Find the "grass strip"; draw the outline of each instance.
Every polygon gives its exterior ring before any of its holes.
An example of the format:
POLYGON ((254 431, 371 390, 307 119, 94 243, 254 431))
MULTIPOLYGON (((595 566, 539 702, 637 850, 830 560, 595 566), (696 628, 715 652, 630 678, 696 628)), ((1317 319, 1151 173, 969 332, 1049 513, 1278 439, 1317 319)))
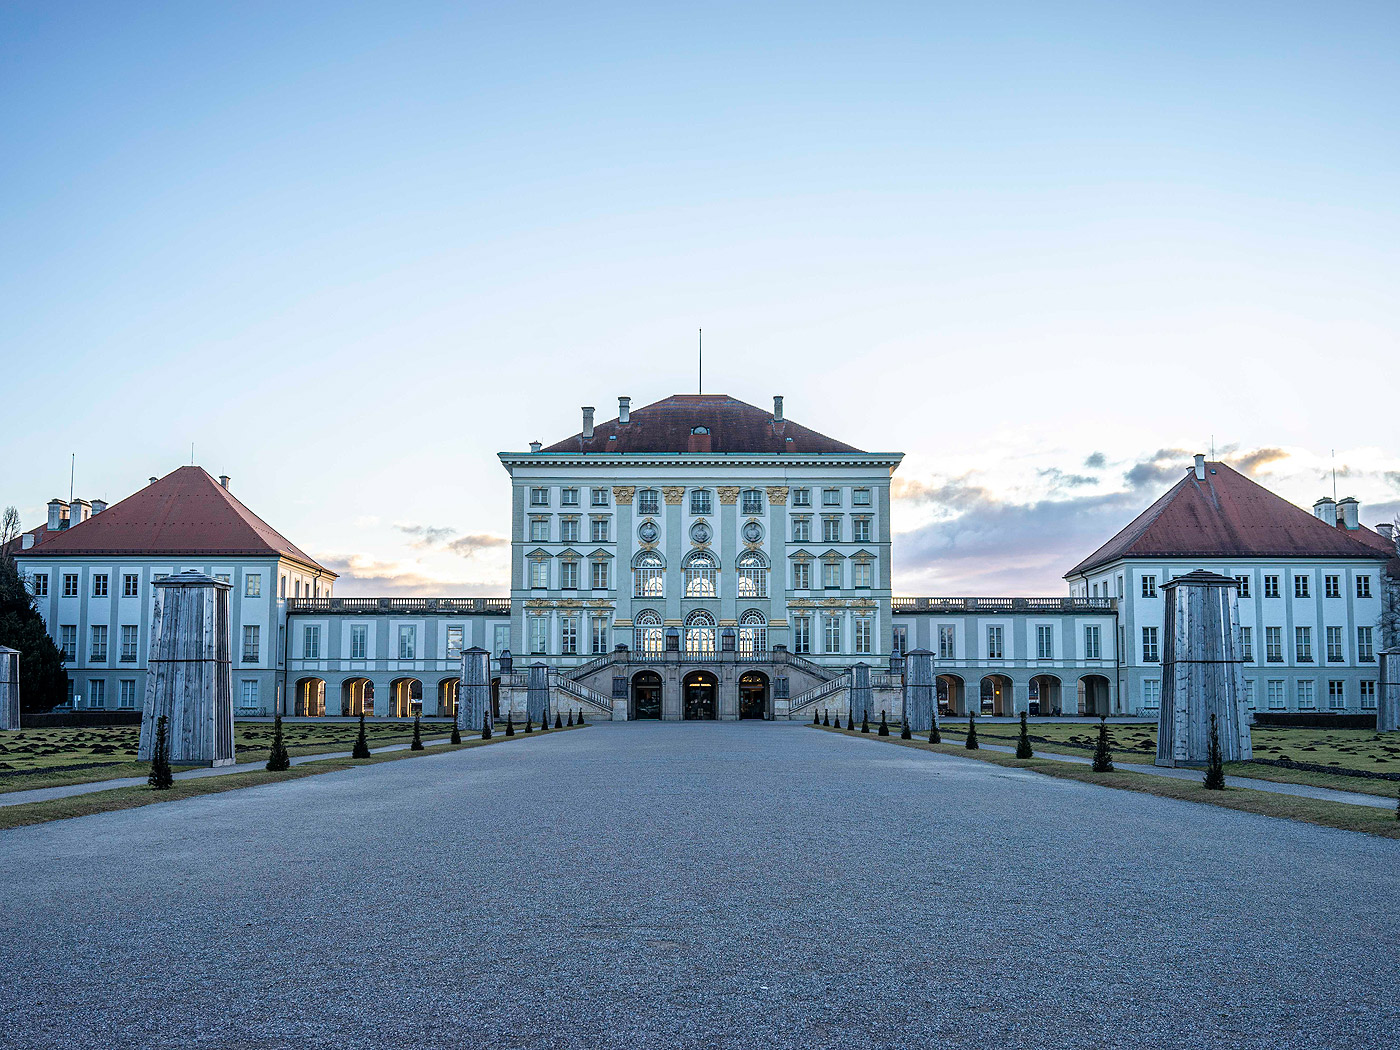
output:
MULTIPOLYGON (((489 740, 470 739, 457 746, 447 743, 430 745, 421 751, 403 750, 372 755, 369 759, 333 758, 301 763, 281 772, 258 770, 197 778, 177 779, 170 789, 158 792, 144 785, 119 788, 0 808, 0 830, 99 813, 118 811, 158 803, 170 802, 242 788, 278 783, 338 771, 529 738, 521 732, 510 738, 499 732, 489 740)), ((582 728, 574 725, 563 730, 582 728)), ((545 736, 561 730, 550 730, 545 736)))
POLYGON ((808 725, 827 732, 885 742, 932 752, 1026 770, 1053 777, 1226 808, 1400 840, 1400 823, 1393 809, 1383 809, 1234 787, 1219 791, 1207 791, 1199 781, 1124 771, 1103 774, 1094 773, 1084 765, 1043 758, 1017 759, 1012 755, 984 750, 968 751, 961 743, 932 745, 918 740, 903 741, 896 736, 884 737, 831 727, 808 725))

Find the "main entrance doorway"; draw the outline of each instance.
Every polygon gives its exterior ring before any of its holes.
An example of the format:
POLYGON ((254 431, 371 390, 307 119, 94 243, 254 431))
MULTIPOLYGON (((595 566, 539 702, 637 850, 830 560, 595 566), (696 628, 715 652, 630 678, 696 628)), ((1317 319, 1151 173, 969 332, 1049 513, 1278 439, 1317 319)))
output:
POLYGON ((744 719, 762 719, 767 717, 768 679, 762 672, 750 671, 742 675, 739 680, 739 718, 744 719))
POLYGON ((696 671, 686 676, 682 684, 683 700, 683 719, 688 720, 712 720, 717 718, 717 682, 712 674, 696 671))
POLYGON ((662 677, 654 671, 641 671, 632 678, 631 687, 632 710, 630 716, 634 719, 657 719, 661 718, 662 698, 662 677))

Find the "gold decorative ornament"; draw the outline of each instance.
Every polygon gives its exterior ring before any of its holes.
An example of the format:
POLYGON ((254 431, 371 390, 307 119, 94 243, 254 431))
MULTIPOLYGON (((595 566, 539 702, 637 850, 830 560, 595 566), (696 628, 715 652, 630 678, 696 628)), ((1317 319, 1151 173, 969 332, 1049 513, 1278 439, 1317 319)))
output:
POLYGON ((612 491, 615 504, 633 504, 635 493, 635 486, 614 486, 612 491))
POLYGON ((736 504, 738 501, 740 488, 736 486, 719 486, 717 489, 720 504, 736 504))
POLYGON ((682 486, 664 486, 662 491, 664 502, 669 505, 677 505, 682 503, 684 499, 685 488, 682 486))
POLYGON ((788 486, 771 486, 766 489, 767 497, 770 504, 775 505, 786 505, 788 500, 789 490, 788 486))

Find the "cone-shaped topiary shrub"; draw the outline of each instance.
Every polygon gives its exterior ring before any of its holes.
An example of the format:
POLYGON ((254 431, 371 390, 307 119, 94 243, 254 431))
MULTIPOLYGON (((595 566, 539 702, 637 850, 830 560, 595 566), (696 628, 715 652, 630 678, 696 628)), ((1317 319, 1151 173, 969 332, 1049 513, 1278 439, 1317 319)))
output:
POLYGON ((419 751, 425 749, 421 737, 420 716, 415 714, 413 730, 413 736, 410 745, 410 750, 419 751))
POLYGON ((829 727, 831 724, 829 709, 823 709, 823 726, 829 727))
POLYGON ((861 725, 861 732, 867 734, 869 733, 868 716, 868 710, 864 710, 861 725))
POLYGON ((880 723, 876 734, 883 737, 889 736, 889 728, 887 723, 885 711, 882 708, 881 713, 880 723))
POLYGON ((161 715, 157 720, 155 731, 155 739, 153 743, 151 765, 148 781, 149 786, 155 790, 170 789, 173 785, 173 774, 170 766, 167 730, 168 720, 167 716, 161 715))
MULTIPOLYGON (((352 750, 352 758, 359 759, 366 759, 371 757, 366 731, 365 717, 362 713, 359 720, 359 728, 358 735, 352 750)), ((270 759, 269 769, 273 768, 270 759)), ((277 746, 274 742, 274 753, 277 746)), ((280 741, 280 732, 278 738, 280 741)), ((285 755, 285 747, 283 750, 285 755)))
POLYGON ((1029 759, 1035 756, 1028 735, 1027 712, 1023 711, 1020 716, 1020 730, 1017 744, 1016 757, 1020 759, 1029 759))
POLYGON ((577 713, 576 724, 581 726, 585 724, 584 713, 583 709, 581 707, 577 713))
POLYGON ((1223 753, 1220 745, 1218 731, 1216 715, 1212 713, 1211 720, 1208 749, 1208 761, 1203 783, 1205 788, 1211 790, 1225 790, 1225 776, 1223 768, 1223 753))
POLYGON ((941 734, 935 715, 929 734, 928 743, 933 744, 941 743, 941 734))
POLYGON ((853 709, 848 712, 848 720, 846 728, 852 731, 855 729, 855 725, 853 715, 853 709))
POLYGON ((460 730, 454 718, 450 740, 451 745, 460 745, 462 741, 460 730))
POLYGON ((902 730, 900 736, 901 740, 908 740, 912 739, 912 734, 907 717, 905 716, 902 722, 902 730))
POLYGON ((816 709, 814 709, 813 718, 813 725, 820 725, 820 717, 816 709))
POLYGON ((574 724, 574 715, 571 709, 565 726, 572 727, 574 724))
POLYGON ((554 728, 563 728, 562 715, 556 710, 556 716, 555 721, 554 728))
POLYGON ((527 714, 527 720, 523 730, 523 732, 527 734, 532 733, 532 718, 527 714))
POLYGON ((290 757, 285 744, 282 723, 282 718, 280 714, 274 717, 274 734, 266 767, 267 771, 283 771, 290 768, 290 757))
POLYGON ((484 740, 490 740, 492 737, 492 722, 490 713, 484 713, 483 718, 482 733, 481 738, 484 740))
POLYGON ((508 712, 505 734, 507 736, 515 736, 515 732, 512 715, 508 712))
POLYGON ((969 721, 967 734, 965 740, 965 748, 968 750, 975 750, 980 749, 975 723, 975 713, 969 712, 969 721))
POLYGON ((1114 765, 1112 759, 1109 734, 1106 722, 1106 716, 1101 715, 1100 725, 1093 759, 1092 770, 1101 773, 1114 771, 1114 765))

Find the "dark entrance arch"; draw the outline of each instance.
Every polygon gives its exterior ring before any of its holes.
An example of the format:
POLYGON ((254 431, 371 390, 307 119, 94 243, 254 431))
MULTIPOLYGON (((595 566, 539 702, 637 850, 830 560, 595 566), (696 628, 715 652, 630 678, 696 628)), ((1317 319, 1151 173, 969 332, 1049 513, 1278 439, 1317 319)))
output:
POLYGON ((744 719, 762 719, 767 717, 768 685, 767 675, 757 671, 749 671, 740 676, 738 685, 739 693, 739 718, 744 719))
POLYGON ((661 676, 653 671, 642 671, 633 676, 631 683, 631 706, 630 719, 657 719, 661 718, 663 684, 661 676))
POLYGON ((717 716, 717 682, 714 676, 708 672, 696 671, 687 675, 682 683, 683 703, 683 719, 688 720, 714 720, 717 716))

